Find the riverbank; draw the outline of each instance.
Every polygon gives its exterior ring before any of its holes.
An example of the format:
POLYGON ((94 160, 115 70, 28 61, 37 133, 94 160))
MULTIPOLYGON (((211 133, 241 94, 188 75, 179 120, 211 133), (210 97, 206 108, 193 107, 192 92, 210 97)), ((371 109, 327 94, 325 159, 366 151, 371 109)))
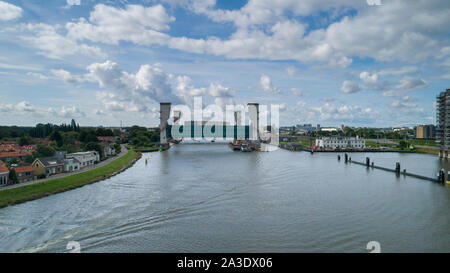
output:
POLYGON ((140 158, 142 154, 133 150, 129 150, 127 154, 119 158, 104 166, 95 169, 65 177, 59 178, 11 189, 0 191, 0 208, 40 198, 54 194, 67 191, 103 180, 118 174, 130 167, 140 158))
POLYGON ((317 149, 315 150, 310 148, 306 148, 300 144, 292 143, 281 143, 279 146, 280 148, 291 151, 299 151, 314 152, 337 153, 363 153, 367 152, 382 153, 393 153, 391 152, 400 153, 415 153, 426 154, 439 155, 439 149, 435 147, 425 146, 418 146, 411 150, 409 149, 391 148, 382 149, 369 147, 364 149, 339 149, 333 150, 329 149, 317 149))
POLYGON ((153 147, 138 148, 134 149, 134 150, 138 152, 144 153, 153 152, 157 152, 159 151, 159 147, 155 147, 155 146, 153 147))

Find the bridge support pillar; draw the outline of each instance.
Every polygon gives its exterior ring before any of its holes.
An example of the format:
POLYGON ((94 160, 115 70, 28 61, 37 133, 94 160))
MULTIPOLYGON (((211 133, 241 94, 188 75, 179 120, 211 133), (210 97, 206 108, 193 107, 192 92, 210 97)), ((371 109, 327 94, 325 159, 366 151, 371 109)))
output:
POLYGON ((259 126, 259 104, 257 103, 248 103, 248 107, 250 123, 250 140, 256 141, 260 141, 259 126))
POLYGON ((171 103, 160 103, 160 140, 161 150, 165 150, 168 149, 168 139, 167 134, 168 122, 170 115, 171 107, 171 103))

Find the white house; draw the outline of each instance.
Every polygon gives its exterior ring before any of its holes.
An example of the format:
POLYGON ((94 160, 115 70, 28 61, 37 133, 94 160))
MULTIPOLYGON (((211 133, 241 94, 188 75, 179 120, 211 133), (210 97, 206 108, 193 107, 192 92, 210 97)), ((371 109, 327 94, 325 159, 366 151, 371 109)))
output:
POLYGON ((64 166, 65 172, 72 172, 77 171, 81 169, 81 163, 75 158, 66 158, 65 160, 65 164, 64 166))
POLYGON ((95 162, 96 162, 100 161, 100 157, 98 152, 96 151, 88 151, 86 152, 81 152, 69 154, 66 155, 66 159, 68 159, 72 158, 77 160, 80 164, 80 168, 83 168, 87 166, 95 164, 95 162))
POLYGON ((109 156, 113 156, 117 153, 116 152, 113 145, 106 142, 101 142, 100 144, 102 148, 103 154, 103 155, 105 158, 109 156))
POLYGON ((2 161, 0 161, 0 187, 8 185, 9 171, 9 169, 4 165, 2 161))
POLYGON ((348 148, 361 149, 365 148, 365 139, 364 139, 357 137, 324 137, 320 139, 316 139, 316 146, 319 148, 328 148, 335 149, 339 148, 343 149, 348 148))

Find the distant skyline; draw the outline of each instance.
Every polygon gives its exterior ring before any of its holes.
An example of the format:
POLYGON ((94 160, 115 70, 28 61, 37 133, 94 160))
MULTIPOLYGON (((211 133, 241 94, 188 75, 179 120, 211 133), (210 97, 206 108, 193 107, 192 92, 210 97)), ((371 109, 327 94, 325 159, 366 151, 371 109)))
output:
POLYGON ((38 123, 70 123, 73 118, 82 126, 119 126, 122 120, 124 125, 158 126, 159 101, 191 104, 193 96, 202 96, 205 103, 227 104, 274 103, 281 105, 280 122, 282 126, 308 123, 325 127, 341 125, 372 127, 386 127, 404 124, 435 124, 435 97, 450 85, 450 0, 381 0, 381 5, 368 5, 374 1, 358 0, 248 0, 141 0, 102 1, 86 0, 0 0, 0 125, 33 126, 38 123))

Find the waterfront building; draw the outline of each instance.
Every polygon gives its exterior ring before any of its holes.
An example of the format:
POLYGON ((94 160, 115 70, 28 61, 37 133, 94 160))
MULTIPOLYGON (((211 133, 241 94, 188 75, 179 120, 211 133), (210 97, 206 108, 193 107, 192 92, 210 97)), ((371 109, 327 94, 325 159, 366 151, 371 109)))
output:
POLYGON ((22 166, 14 167, 13 169, 15 170, 19 183, 27 182, 32 181, 37 179, 36 173, 37 173, 35 168, 33 166, 27 165, 29 166, 22 166))
POLYGON ((9 183, 8 178, 9 180, 9 170, 4 163, 0 160, 0 187, 8 185, 9 183))
POLYGON ((85 152, 81 152, 69 154, 66 155, 66 159, 73 158, 74 158, 80 162, 81 169, 87 166, 95 164, 95 163, 100 161, 100 156, 98 152, 96 151, 89 151, 85 152))
POLYGON ((442 158, 449 158, 450 142, 450 88, 447 88, 446 91, 440 93, 437 97, 436 112, 437 118, 436 139, 439 144, 440 148, 439 155, 442 158))
POLYGON ((39 158, 34 161, 32 165, 33 167, 37 169, 37 173, 45 174, 47 176, 62 173, 64 172, 64 166, 65 162, 64 158, 58 157, 47 157, 45 158, 39 158))
POLYGON ((365 139, 357 137, 323 137, 319 139, 316 139, 316 147, 320 148, 341 149, 351 148, 356 149, 364 149, 365 147, 365 139))
POLYGON ((77 171, 81 169, 81 163, 75 158, 67 158, 66 160, 65 158, 64 171, 67 172, 72 172, 77 171))
POLYGON ((420 139, 434 139, 436 136, 436 129, 434 125, 423 125, 415 127, 415 138, 420 139))

